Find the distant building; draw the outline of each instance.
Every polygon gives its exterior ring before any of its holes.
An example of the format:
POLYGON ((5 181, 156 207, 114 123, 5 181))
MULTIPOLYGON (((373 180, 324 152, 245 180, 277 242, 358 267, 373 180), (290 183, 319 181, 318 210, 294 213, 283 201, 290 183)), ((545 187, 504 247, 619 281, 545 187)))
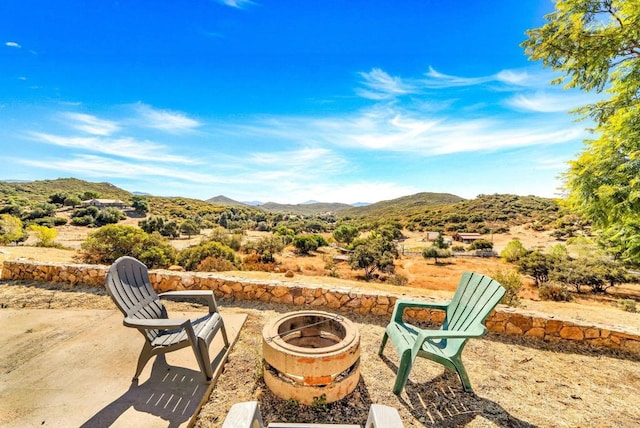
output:
POLYGON ((436 232, 431 231, 427 232, 426 231, 426 236, 422 239, 425 241, 433 241, 437 240, 440 235, 440 232, 436 232))
POLYGON ((478 233, 461 232, 457 232, 453 235, 453 239, 456 241, 461 242, 465 244, 469 244, 476 240, 482 239, 482 235, 478 233))
POLYGON ((89 199, 91 200, 82 201, 82 205, 86 207, 90 206, 94 206, 100 209, 111 207, 121 209, 127 208, 127 205, 123 201, 115 199, 89 199))

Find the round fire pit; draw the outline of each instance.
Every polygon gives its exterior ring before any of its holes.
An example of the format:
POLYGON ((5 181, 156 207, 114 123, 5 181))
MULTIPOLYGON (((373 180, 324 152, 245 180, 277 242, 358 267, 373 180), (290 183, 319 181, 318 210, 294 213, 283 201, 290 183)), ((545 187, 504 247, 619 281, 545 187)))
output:
POLYGON ((341 316, 321 311, 300 311, 285 314, 267 323, 263 330, 264 379, 267 386, 277 396, 284 399, 293 399, 305 404, 311 404, 316 400, 331 402, 341 399, 353 391, 359 380, 360 335, 354 324, 349 320, 341 316))

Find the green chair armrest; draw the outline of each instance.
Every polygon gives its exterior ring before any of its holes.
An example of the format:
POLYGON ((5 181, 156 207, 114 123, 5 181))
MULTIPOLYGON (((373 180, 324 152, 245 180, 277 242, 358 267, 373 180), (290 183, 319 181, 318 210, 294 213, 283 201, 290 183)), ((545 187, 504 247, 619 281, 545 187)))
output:
POLYGON ((428 330, 420 329, 420 333, 418 335, 419 339, 421 337, 424 339, 439 339, 462 338, 476 338, 481 337, 485 335, 487 331, 486 327, 482 326, 482 328, 472 330, 464 331, 434 330, 428 330))

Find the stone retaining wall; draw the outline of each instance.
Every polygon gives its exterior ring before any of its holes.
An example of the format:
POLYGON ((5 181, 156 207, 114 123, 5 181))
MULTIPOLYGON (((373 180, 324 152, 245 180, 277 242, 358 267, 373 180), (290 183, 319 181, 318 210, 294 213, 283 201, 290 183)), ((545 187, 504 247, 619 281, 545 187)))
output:
MULTIPOLYGON (((397 299, 407 297, 400 294, 392 294, 359 288, 339 287, 291 281, 274 281, 254 280, 216 273, 176 272, 164 270, 152 270, 149 278, 158 291, 210 289, 220 299, 257 300, 267 303, 282 303, 303 307, 322 308, 362 314, 390 316, 397 299)), ((594 325, 574 320, 560 319, 556 316, 517 309, 499 305, 487 320, 486 325, 490 331, 506 334, 524 335, 545 340, 564 340, 585 342, 593 346, 602 346, 629 351, 640 354, 640 332, 621 326, 594 325)), ((77 285, 103 287, 108 267, 99 265, 46 263, 17 260, 4 261, 1 276, 2 280, 22 280, 58 283, 71 288, 77 285)), ((407 316, 414 319, 437 323, 443 321, 442 311, 420 310, 407 310, 407 316)))

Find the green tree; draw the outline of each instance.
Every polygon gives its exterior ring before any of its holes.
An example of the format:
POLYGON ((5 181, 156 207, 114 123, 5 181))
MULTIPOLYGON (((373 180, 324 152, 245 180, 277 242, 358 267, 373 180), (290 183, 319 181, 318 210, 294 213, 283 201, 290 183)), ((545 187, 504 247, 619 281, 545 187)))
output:
POLYGON ((522 273, 532 276, 534 278, 535 284, 538 287, 549 280, 549 272, 551 268, 551 261, 545 254, 538 250, 529 253, 525 256, 520 258, 517 263, 522 273))
POLYGON ((98 192, 94 191, 86 191, 81 195, 81 199, 84 201, 87 200, 96 199, 100 197, 100 195, 98 192))
POLYGON ((316 234, 310 235, 304 235, 296 236, 293 241, 293 244, 297 251, 301 255, 308 255, 312 251, 316 251, 319 247, 327 244, 323 237, 316 234))
POLYGON ((373 233, 365 239, 357 240, 353 242, 354 251, 350 254, 349 263, 352 269, 364 269, 365 279, 370 280, 374 271, 386 272, 391 273, 395 270, 394 261, 398 256, 398 252, 395 243, 383 235, 377 233, 373 233))
POLYGON ((0 214, 0 244, 4 245, 15 242, 19 242, 27 238, 27 236, 23 228, 23 224, 20 218, 14 216, 9 214, 0 214))
POLYGON ((504 249, 501 251, 500 256, 506 261, 511 263, 516 262, 527 254, 527 251, 519 239, 513 239, 508 242, 504 249))
POLYGON ((337 242, 343 243, 349 245, 353 240, 359 236, 359 230, 356 226, 345 224, 341 224, 333 231, 332 235, 337 242))
POLYGON ((72 196, 67 196, 64 200, 64 205, 66 206, 70 206, 75 209, 76 206, 81 205, 82 201, 79 197, 75 195, 70 195, 72 196))
POLYGON ((143 196, 135 195, 137 196, 133 196, 132 201, 132 207, 134 208, 135 212, 142 215, 146 214, 149 210, 149 204, 147 198, 143 196))
POLYGON ((195 221, 191 220, 185 220, 180 224, 179 228, 179 231, 184 234, 188 235, 188 238, 191 238, 191 236, 200 233, 200 228, 195 221))
POLYGON ((564 88, 574 88, 608 94, 599 101, 582 107, 576 111, 583 118, 590 118, 595 122, 594 139, 586 140, 583 151, 576 160, 570 162, 570 168, 565 177, 565 183, 569 191, 569 202, 581 214, 589 220, 618 246, 622 243, 625 248, 619 248, 619 256, 629 261, 640 264, 640 3, 636 0, 557 0, 555 11, 546 16, 547 23, 539 28, 527 31, 528 38, 522 45, 531 59, 542 61, 545 66, 563 74, 551 83, 564 84, 564 88))
POLYGON ((440 248, 433 244, 432 246, 424 248, 422 252, 422 255, 425 259, 432 258, 434 259, 434 264, 438 265, 439 263, 438 259, 442 259, 451 257, 452 255, 449 250, 440 248))

